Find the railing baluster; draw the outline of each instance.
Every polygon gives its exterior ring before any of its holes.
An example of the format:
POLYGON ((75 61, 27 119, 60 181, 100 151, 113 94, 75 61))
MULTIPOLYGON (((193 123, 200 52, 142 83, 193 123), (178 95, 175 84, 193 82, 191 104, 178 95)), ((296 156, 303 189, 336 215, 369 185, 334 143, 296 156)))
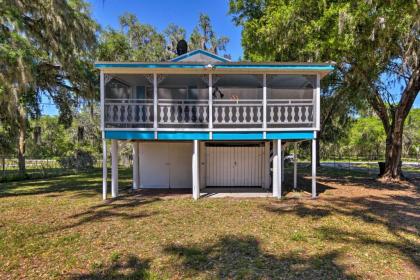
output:
POLYGON ((228 116, 229 116, 228 122, 231 123, 233 122, 232 117, 233 116, 232 111, 232 106, 229 106, 229 112, 228 116))
POLYGON ((162 105, 160 105, 160 123, 164 123, 164 106, 162 105))
POLYGON ((235 110, 235 114, 236 122, 240 123, 238 122, 240 122, 239 119, 239 107, 234 108, 237 110, 235 110))
POLYGON ((274 108, 272 105, 270 108, 270 121, 268 122, 273 123, 274 121, 274 108))
POLYGON ((288 123, 288 108, 290 107, 286 106, 284 108, 285 112, 285 116, 284 121, 286 123, 288 123))
POLYGON ((292 108, 291 113, 291 122, 294 123, 295 123, 295 109, 296 107, 295 106, 291 106, 291 110, 292 108))
POLYGON ((247 119, 247 107, 243 107, 242 110, 243 110, 242 113, 243 123, 247 123, 248 122, 247 119))
POLYGON ((203 111, 202 116, 203 114, 202 122, 206 123, 207 121, 207 111, 208 107, 207 106, 203 106, 203 111))
POLYGON ((298 109, 298 122, 301 123, 302 123, 302 106, 299 106, 298 109))
POLYGON ((222 119, 222 123, 226 123, 225 117, 226 117, 225 111, 225 107, 222 107, 222 114, 221 115, 222 119))
POLYGON ((259 105, 257 108, 257 123, 260 123, 261 121, 261 108, 259 105))
POLYGON ((192 118, 193 114, 192 110, 192 106, 187 106, 188 108, 188 118, 187 123, 191 123, 193 122, 192 118))

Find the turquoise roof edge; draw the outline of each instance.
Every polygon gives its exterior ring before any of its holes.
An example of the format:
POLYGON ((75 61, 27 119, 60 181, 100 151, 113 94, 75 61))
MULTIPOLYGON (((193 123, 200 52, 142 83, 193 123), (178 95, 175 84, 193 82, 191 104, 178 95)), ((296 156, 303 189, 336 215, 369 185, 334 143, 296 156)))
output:
MULTIPOLYGON (((213 69, 268 69, 299 70, 309 70, 326 71, 330 71, 334 70, 334 67, 330 65, 287 65, 253 64, 215 64, 213 69)), ((177 63, 171 64, 159 64, 137 63, 95 63, 95 68, 136 68, 157 69, 161 68, 188 69, 200 69, 204 68, 208 64, 181 64, 177 63)))
MULTIPOLYGON (((191 131, 193 132, 158 132, 157 136, 157 140, 210 140, 210 136, 209 132, 191 131)), ((134 140, 155 140, 154 132, 148 131, 105 131, 105 139, 134 140)), ((225 132, 221 131, 219 132, 213 132, 213 140, 252 140, 263 140, 263 132, 225 132)), ((314 131, 299 131, 289 132, 286 131, 282 132, 266 132, 266 140, 274 140, 278 139, 291 140, 305 140, 314 139, 315 135, 314 131)))
POLYGON ((223 62, 229 62, 229 60, 220 56, 216 55, 206 51, 199 49, 200 50, 195 50, 184 54, 175 58, 174 58, 169 61, 176 62, 177 62, 197 54, 202 54, 217 60, 223 62))

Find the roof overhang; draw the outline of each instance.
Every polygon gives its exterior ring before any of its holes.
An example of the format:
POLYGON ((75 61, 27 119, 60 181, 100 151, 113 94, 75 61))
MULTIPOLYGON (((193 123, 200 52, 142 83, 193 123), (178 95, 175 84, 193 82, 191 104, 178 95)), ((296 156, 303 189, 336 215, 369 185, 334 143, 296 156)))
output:
POLYGON ((143 74, 151 73, 180 74, 189 73, 202 74, 211 73, 215 74, 236 73, 274 73, 313 74, 320 74, 322 77, 334 70, 334 66, 326 63, 261 63, 239 62, 214 63, 210 64, 196 63, 166 62, 153 63, 137 62, 96 62, 95 67, 102 70, 105 73, 124 73, 128 74, 135 73, 143 74))

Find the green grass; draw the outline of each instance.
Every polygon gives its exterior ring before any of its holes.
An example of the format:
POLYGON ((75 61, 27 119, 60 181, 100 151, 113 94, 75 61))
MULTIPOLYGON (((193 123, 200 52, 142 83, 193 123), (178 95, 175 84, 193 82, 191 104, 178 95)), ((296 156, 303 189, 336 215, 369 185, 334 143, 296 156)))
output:
MULTIPOLYGON (((155 195, 145 192, 129 194, 131 170, 120 170, 122 198, 101 202, 101 173, 71 175, 42 180, 4 183, 0 184, 0 279, 230 279, 416 279, 420 253, 418 190, 413 184, 384 184, 367 177, 366 173, 321 168, 318 200, 311 200, 304 192, 297 198, 286 193, 286 199, 202 199, 194 202, 189 195, 169 196, 155 195)), ((303 191, 308 185, 308 169, 304 171, 298 183, 303 191)))

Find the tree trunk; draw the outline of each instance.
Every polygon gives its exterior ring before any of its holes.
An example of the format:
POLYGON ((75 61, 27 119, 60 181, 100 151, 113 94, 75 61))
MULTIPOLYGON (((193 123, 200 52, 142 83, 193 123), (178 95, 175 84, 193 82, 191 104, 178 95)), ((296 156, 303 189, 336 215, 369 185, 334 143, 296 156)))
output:
POLYGON ((23 175, 26 171, 25 157, 26 147, 26 121, 27 121, 26 117, 26 113, 25 109, 21 106, 19 106, 18 111, 18 117, 17 115, 18 123, 19 134, 18 145, 18 162, 19 172, 23 175))
POLYGON ((385 169, 384 173, 381 177, 388 179, 401 179, 404 177, 402 173, 401 166, 400 161, 401 163, 402 145, 402 129, 391 129, 387 134, 386 144, 385 159, 385 169))
POLYGON ((405 121, 411 109, 420 89, 420 69, 415 69, 412 74, 401 96, 399 104, 394 107, 390 103, 390 111, 388 115, 388 110, 383 101, 379 92, 375 91, 373 98, 369 99, 370 103, 381 120, 384 126, 384 129, 387 135, 385 157, 385 168, 384 173, 381 177, 385 179, 395 180, 404 179, 401 168, 402 142, 403 130, 405 121))

